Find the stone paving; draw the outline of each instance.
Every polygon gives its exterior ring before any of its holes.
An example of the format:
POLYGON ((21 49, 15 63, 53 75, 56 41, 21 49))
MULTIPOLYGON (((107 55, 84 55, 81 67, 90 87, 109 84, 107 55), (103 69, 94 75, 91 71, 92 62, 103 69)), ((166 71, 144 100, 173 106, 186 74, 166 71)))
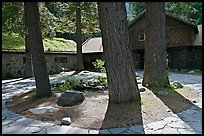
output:
MULTIPOLYGON (((61 125, 62 126, 51 124, 53 123, 44 122, 37 120, 30 119, 20 115, 6 108, 6 102, 10 101, 13 96, 18 95, 24 92, 26 92, 34 88, 35 83, 34 79, 26 79, 6 80, 2 80, 2 133, 5 134, 202 134, 202 76, 192 76, 181 74, 170 73, 169 75, 170 81, 178 81, 184 85, 192 87, 192 91, 199 91, 200 97, 196 101, 192 107, 186 110, 173 115, 173 116, 162 119, 158 121, 146 124, 132 126, 128 128, 113 128, 101 130, 96 130, 86 129, 61 125)), ((50 79, 51 83, 55 82, 59 82, 66 79, 66 76, 62 76, 57 78, 52 76, 50 79)), ((82 75, 79 77, 76 76, 76 78, 84 79, 88 74, 86 75, 82 75)), ((142 78, 143 71, 139 71, 138 73, 142 78)), ((97 76, 97 73, 92 73, 90 77, 97 76)))

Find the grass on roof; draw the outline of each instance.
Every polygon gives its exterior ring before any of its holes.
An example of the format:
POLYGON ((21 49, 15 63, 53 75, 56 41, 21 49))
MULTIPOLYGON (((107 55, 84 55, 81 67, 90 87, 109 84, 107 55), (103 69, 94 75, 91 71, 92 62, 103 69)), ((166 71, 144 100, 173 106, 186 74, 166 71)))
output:
MULTIPOLYGON (((68 40, 61 38, 45 38, 43 39, 44 51, 62 51, 76 51, 76 45, 73 44, 68 40)), ((17 34, 13 33, 9 34, 4 32, 2 32, 2 50, 15 50, 24 51, 25 49, 25 42, 24 38, 17 34)))

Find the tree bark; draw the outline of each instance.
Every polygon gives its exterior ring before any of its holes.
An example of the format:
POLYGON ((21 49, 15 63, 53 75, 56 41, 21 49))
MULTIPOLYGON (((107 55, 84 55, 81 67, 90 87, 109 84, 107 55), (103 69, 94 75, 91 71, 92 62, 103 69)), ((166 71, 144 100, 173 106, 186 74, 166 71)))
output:
POLYGON ((27 16, 28 30, 30 47, 31 51, 33 68, 34 72, 34 75, 36 83, 36 92, 37 96, 42 97, 47 97, 51 95, 52 94, 49 80, 47 68, 45 59, 43 46, 41 30, 40 29, 40 18, 39 14, 38 3, 36 2, 25 2, 25 8, 27 16))
POLYGON ((133 58, 132 54, 130 50, 129 41, 129 37, 127 29, 127 17, 125 7, 125 3, 123 2, 98 2, 99 16, 101 32, 102 32, 102 40, 104 49, 105 57, 106 68, 108 81, 109 99, 110 102, 127 102, 136 100, 140 100, 140 96, 137 83, 135 71, 133 63, 133 58))
POLYGON ((28 78, 32 77, 32 71, 31 56, 30 47, 28 46, 30 46, 28 42, 28 36, 26 33, 25 38, 25 53, 26 51, 25 56, 26 54, 25 58, 26 56, 25 63, 25 72, 23 76, 25 77, 23 78, 28 78))
POLYGON ((147 2, 146 5, 146 36, 145 52, 144 73, 144 78, 142 83, 144 86, 148 86, 163 87, 169 85, 169 83, 167 67, 166 58, 167 60, 166 51, 166 20, 164 2, 147 2))
POLYGON ((29 38, 27 30, 28 29, 27 20, 27 15, 25 10, 25 6, 24 5, 24 10, 25 24, 25 50, 26 54, 25 52, 26 57, 25 62, 25 72, 23 76, 25 77, 23 78, 27 78, 32 77, 32 68, 31 59, 30 44, 28 43, 29 41, 28 37, 29 38))
POLYGON ((77 70, 79 71, 84 69, 83 61, 82 46, 82 38, 81 23, 81 15, 80 2, 77 2, 76 13, 76 35, 77 51, 77 70))

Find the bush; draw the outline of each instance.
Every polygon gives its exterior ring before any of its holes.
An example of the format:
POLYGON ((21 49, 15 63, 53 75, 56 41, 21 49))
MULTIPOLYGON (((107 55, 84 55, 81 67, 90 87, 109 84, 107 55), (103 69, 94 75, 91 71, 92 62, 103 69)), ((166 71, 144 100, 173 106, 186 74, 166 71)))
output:
POLYGON ((174 89, 182 88, 183 86, 178 82, 173 82, 169 84, 171 85, 170 86, 174 89))
POLYGON ((72 89, 79 89, 83 88, 83 83, 78 79, 71 79, 69 80, 68 80, 64 83, 68 82, 66 83, 69 84, 72 89))
POLYGON ((75 89, 79 89, 83 88, 83 84, 80 80, 76 79, 69 79, 65 81, 65 83, 55 88, 56 92, 61 92, 62 93, 66 91, 66 90, 75 89))
POLYGON ((95 81, 95 80, 99 82, 100 85, 107 86, 108 85, 107 78, 106 77, 102 77, 99 76, 92 79, 95 81))
POLYGON ((96 60, 97 61, 93 62, 92 63, 96 69, 97 69, 102 73, 106 73, 106 70, 104 64, 105 66, 105 61, 100 59, 96 59, 96 60))

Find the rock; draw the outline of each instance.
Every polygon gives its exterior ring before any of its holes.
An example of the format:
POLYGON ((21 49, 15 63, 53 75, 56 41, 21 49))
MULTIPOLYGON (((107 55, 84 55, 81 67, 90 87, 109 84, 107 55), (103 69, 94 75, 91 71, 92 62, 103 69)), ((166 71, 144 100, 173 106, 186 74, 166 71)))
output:
POLYGON ((140 92, 144 92, 145 90, 145 88, 140 88, 139 90, 140 92))
POLYGON ((173 85, 177 87, 175 88, 182 88, 184 86, 182 85, 178 82, 174 81, 176 82, 173 82, 173 85))
POLYGON ((54 112, 59 110, 60 109, 55 107, 49 106, 45 108, 47 109, 46 110, 49 112, 54 112))
POLYGON ((97 86, 95 87, 96 89, 105 90, 105 87, 103 86, 97 86))
POLYGON ((196 71, 192 70, 187 73, 191 73, 189 74, 194 73, 196 73, 194 72, 196 71))
POLYGON ((84 82, 82 85, 83 87, 87 87, 87 86, 84 82))
POLYGON ((62 120, 61 124, 64 125, 70 125, 71 123, 71 118, 69 117, 64 117, 62 120))
POLYGON ((46 109, 44 107, 41 107, 37 108, 33 108, 28 110, 34 114, 38 114, 36 115, 40 114, 44 114, 46 111, 46 109))
POLYGON ((33 113, 34 114, 44 114, 46 112, 54 112, 59 110, 59 108, 51 107, 53 106, 49 106, 47 107, 41 107, 29 109, 29 111, 33 113))
POLYGON ((171 112, 171 110, 169 109, 165 110, 168 112, 171 112))
POLYGON ((93 86, 94 87, 99 85, 100 83, 97 81, 88 81, 87 83, 89 86, 93 86))
POLYGON ((83 93, 78 91, 67 91, 63 93, 59 98, 57 102, 58 105, 61 106, 65 107, 66 106, 72 106, 77 104, 83 101, 85 98, 83 93))
POLYGON ((90 72, 88 71, 83 71, 83 73, 87 74, 88 73, 90 72))
POLYGON ((158 94, 162 96, 168 96, 170 94, 166 91, 159 91, 158 94))
POLYGON ((193 103, 197 103, 197 101, 196 100, 192 100, 193 103))

